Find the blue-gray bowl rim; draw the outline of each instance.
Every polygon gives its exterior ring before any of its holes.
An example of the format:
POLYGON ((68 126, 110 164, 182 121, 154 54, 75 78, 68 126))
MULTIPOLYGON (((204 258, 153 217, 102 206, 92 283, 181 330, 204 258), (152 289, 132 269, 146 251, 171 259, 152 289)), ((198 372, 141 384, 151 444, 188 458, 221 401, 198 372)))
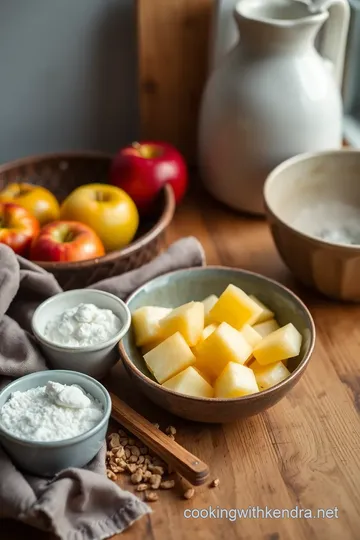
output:
POLYGON ((66 373, 72 375, 74 374, 92 382, 103 392, 105 399, 104 415, 98 424, 89 430, 75 437, 73 437, 56 441, 32 441, 27 439, 14 436, 5 430, 0 426, 0 435, 12 441, 25 446, 48 448, 56 447, 56 448, 75 444, 83 441, 90 437, 102 428, 109 420, 112 408, 112 404, 110 395, 106 388, 98 381, 90 376, 76 371, 68 370, 44 370, 20 377, 10 383, 0 391, 0 398, 4 392, 12 389, 20 381, 25 379, 29 380, 34 379, 41 374, 48 373, 66 373))

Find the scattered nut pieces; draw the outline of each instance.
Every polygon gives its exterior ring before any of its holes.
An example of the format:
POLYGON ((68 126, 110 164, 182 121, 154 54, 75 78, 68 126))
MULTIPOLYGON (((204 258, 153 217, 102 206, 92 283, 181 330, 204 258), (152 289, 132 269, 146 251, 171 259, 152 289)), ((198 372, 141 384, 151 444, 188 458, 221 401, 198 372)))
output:
POLYGON ((148 468, 151 470, 152 470, 153 474, 158 475, 164 476, 164 468, 160 466, 155 466, 151 468, 153 469, 148 468))
POLYGON ((136 446, 131 446, 130 448, 131 454, 137 457, 141 456, 140 455, 140 451, 138 447, 136 446))
POLYGON ((153 491, 145 491, 145 500, 148 502, 154 502, 158 500, 158 498, 159 498, 157 493, 153 491))
POLYGON ((142 484, 137 485, 136 490, 137 491, 139 492, 148 490, 149 488, 148 484, 144 483, 140 483, 142 484))
POLYGON ((123 458, 125 454, 125 451, 123 447, 121 446, 120 446, 116 453, 116 457, 119 458, 123 458))
POLYGON ((120 438, 118 434, 116 433, 114 433, 110 435, 109 445, 111 449, 112 449, 116 447, 120 446, 120 438))
POLYGON ((115 458, 115 463, 116 463, 121 467, 125 469, 127 464, 126 465, 126 461, 122 458, 115 458))
POLYGON ((219 486, 220 482, 221 481, 217 478, 213 480, 210 485, 211 488, 215 488, 219 486))
MULTIPOLYGON (((106 454, 106 473, 108 478, 113 481, 117 481, 118 473, 125 473, 129 474, 131 482, 137 492, 144 491, 145 501, 152 502, 158 501, 159 497, 156 491, 160 489, 167 490, 174 488, 176 481, 173 479, 169 479, 167 475, 173 472, 170 466, 166 463, 158 456, 153 454, 148 447, 138 440, 132 437, 124 429, 119 429, 118 432, 112 433, 108 436, 108 446, 106 454)), ((175 440, 176 430, 175 426, 168 426, 165 431, 168 437, 175 440)), ((188 488, 184 493, 184 499, 190 499, 194 496, 195 492, 194 488, 188 488)), ((216 479, 211 482, 210 487, 218 487, 220 479, 216 479)), ((159 423, 153 423, 154 427, 160 429, 159 423)))
POLYGON ((149 482, 153 490, 154 489, 159 489, 162 479, 161 475, 157 474, 152 474, 150 478, 149 477, 149 482))
POLYGON ((157 423, 153 423, 153 426, 158 429, 160 428, 160 425, 157 423))
POLYGON ((144 480, 146 481, 150 479, 152 475, 152 474, 150 470, 146 470, 143 475, 144 480))
POLYGON ((175 485, 175 481, 173 480, 165 480, 160 483, 160 488, 163 489, 172 489, 175 485))
POLYGON ((134 484, 138 484, 142 481, 143 475, 141 471, 139 470, 136 471, 136 472, 131 475, 131 482, 134 484))
POLYGON ((117 475, 111 470, 107 469, 106 472, 107 476, 110 480, 115 481, 117 480, 117 475))
POLYGON ((166 467, 166 466, 165 462, 161 459, 157 457, 153 457, 155 458, 152 458, 152 464, 155 466, 160 466, 164 468, 166 467))
POLYGON ((166 429, 166 433, 169 434, 173 435, 175 436, 177 431, 175 427, 170 425, 166 429))
POLYGON ((133 463, 128 464, 126 466, 126 470, 131 474, 135 473, 137 469, 137 465, 133 463))
POLYGON ((195 492, 194 488, 190 488, 186 490, 183 495, 185 499, 189 500, 190 499, 194 496, 195 492))

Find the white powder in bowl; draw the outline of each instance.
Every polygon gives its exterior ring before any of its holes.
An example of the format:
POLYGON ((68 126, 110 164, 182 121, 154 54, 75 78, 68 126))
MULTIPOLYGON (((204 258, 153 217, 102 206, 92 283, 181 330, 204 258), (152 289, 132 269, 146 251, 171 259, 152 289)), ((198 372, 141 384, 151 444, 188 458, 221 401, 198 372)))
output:
POLYGON ((57 441, 72 438, 88 431, 97 425, 104 416, 103 408, 100 402, 77 385, 64 385, 55 382, 49 381, 46 386, 33 388, 23 392, 19 391, 13 392, 8 400, 0 410, 0 426, 10 434, 19 438, 35 441, 57 441))
POLYGON ((291 224, 296 229, 306 234, 317 237, 330 243, 344 245, 360 245, 360 213, 359 208, 340 202, 335 202, 319 203, 315 204, 301 210, 299 214, 294 219, 291 224))
POLYGON ((114 336, 120 331, 122 324, 120 320, 111 310, 99 308, 93 304, 86 304, 82 303, 77 306, 66 310, 61 313, 48 322, 45 328, 44 336, 55 345, 62 345, 74 347, 85 347, 104 342, 114 336))

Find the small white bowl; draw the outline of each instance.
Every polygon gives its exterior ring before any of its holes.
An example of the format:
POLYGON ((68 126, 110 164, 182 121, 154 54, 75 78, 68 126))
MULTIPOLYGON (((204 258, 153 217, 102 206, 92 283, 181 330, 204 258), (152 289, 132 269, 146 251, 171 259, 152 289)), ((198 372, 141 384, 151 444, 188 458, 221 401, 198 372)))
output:
POLYGON ((131 314, 125 303, 113 294, 94 289, 79 289, 60 293, 43 302, 35 311, 32 318, 32 330, 44 353, 54 369, 63 369, 81 372, 98 379, 103 378, 116 363, 119 358, 117 344, 128 331, 131 323, 131 314), (44 335, 45 328, 48 321, 70 308, 77 307, 81 303, 91 303, 102 309, 109 309, 120 319, 122 326, 119 332, 107 340, 94 345, 83 347, 77 347, 54 344, 44 335))

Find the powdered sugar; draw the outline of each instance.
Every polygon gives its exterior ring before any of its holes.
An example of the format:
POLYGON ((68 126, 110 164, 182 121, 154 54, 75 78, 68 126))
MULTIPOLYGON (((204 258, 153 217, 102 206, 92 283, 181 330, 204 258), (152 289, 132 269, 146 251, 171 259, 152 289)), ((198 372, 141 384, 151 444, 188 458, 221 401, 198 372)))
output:
POLYGON ((48 322, 45 328, 44 336, 54 344, 75 347, 84 347, 97 344, 107 340, 119 332, 122 325, 120 320, 110 309, 101 309, 93 304, 82 304, 66 310, 48 322))
POLYGON ((303 209, 295 218, 292 223, 293 227, 306 234, 317 237, 333 244, 352 245, 360 245, 360 213, 358 207, 343 203, 344 202, 332 201, 334 202, 318 203, 303 209))
POLYGON ((71 438, 86 432, 96 426, 105 415, 101 403, 77 385, 63 385, 50 381, 47 386, 33 388, 24 392, 19 391, 12 393, 10 397, 0 410, 0 426, 11 434, 17 437, 34 441, 56 441, 71 438))

